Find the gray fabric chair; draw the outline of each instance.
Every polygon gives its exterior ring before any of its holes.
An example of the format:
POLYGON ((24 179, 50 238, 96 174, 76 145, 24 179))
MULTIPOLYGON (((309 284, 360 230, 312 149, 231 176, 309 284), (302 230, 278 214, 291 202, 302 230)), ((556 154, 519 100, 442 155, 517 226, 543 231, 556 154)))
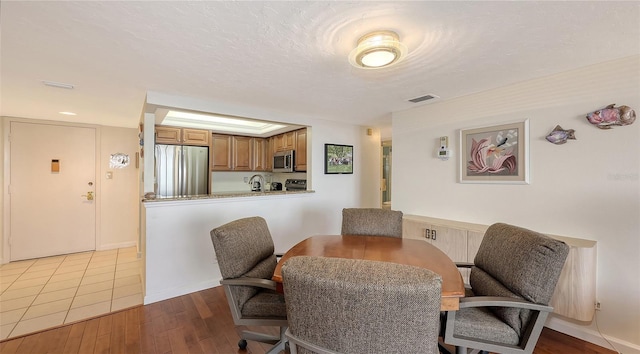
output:
POLYGON ((402 224, 403 212, 377 208, 344 208, 342 212, 342 226, 341 235, 372 235, 377 236, 402 237, 402 224))
POLYGON ((291 258, 283 264, 282 273, 289 325, 286 335, 289 339, 291 354, 332 353, 368 354, 373 353, 438 353, 438 336, 441 290, 441 277, 427 269, 385 262, 363 260, 301 256, 291 258))
POLYGON ((251 217, 233 221, 212 230, 211 237, 218 262, 223 279, 221 283, 224 287, 235 325, 280 326, 280 337, 255 332, 243 331, 238 345, 242 349, 246 348, 247 340, 251 340, 274 344, 269 353, 278 353, 285 348, 286 340, 284 334, 287 324, 284 296, 276 291, 276 283, 271 280, 276 266, 276 257, 274 253, 274 245, 266 221, 260 217, 251 217))
POLYGON ((502 353, 532 353, 548 315, 553 309, 548 304, 552 296, 570 248, 563 242, 533 231, 506 224, 498 223, 488 227, 472 266, 459 264, 471 268, 470 281, 471 288, 466 297, 461 299, 459 311, 447 312, 444 324, 444 342, 456 346, 456 353, 467 353, 467 347, 487 351, 502 353))

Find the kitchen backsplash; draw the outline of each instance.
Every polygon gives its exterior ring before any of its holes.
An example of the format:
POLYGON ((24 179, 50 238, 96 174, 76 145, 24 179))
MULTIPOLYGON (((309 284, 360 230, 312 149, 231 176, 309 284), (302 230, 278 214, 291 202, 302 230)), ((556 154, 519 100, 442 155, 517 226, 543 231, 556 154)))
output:
POLYGON ((278 182, 282 183, 284 187, 285 179, 306 179, 306 173, 302 172, 296 173, 275 173, 267 172, 261 173, 248 171, 246 172, 211 172, 211 193, 223 192, 250 191, 251 189, 251 185, 244 182, 245 177, 248 181, 254 174, 261 174, 265 178, 265 183, 278 182))

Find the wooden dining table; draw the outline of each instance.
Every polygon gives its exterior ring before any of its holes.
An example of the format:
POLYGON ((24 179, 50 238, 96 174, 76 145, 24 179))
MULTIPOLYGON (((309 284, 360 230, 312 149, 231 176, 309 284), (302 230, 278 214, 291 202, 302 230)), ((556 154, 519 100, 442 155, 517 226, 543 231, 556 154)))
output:
POLYGON ((281 272, 282 266, 289 258, 297 256, 317 256, 382 261, 414 266, 431 270, 442 277, 441 306, 442 311, 459 310, 459 299, 465 296, 463 278, 456 266, 450 258, 436 247, 425 241, 410 239, 379 236, 347 235, 319 235, 310 237, 300 242, 287 251, 277 264, 272 279, 279 284, 279 290, 283 281, 281 272))

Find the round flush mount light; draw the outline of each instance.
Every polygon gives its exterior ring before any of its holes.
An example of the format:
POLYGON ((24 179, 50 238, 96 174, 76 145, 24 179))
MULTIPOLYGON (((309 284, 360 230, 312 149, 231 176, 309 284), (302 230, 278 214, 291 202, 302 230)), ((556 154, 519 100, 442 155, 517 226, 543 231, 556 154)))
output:
POLYGON ((352 65, 359 68, 372 69, 387 67, 400 61, 407 54, 407 47, 399 41, 399 36, 394 31, 376 31, 363 36, 358 40, 358 44, 356 48, 352 50, 349 56, 349 60, 352 65))

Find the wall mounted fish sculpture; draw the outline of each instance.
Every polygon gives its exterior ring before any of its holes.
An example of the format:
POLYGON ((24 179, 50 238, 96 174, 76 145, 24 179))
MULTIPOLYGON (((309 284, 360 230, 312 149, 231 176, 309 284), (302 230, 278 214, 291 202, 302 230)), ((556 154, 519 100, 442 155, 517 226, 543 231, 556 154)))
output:
POLYGON ((561 126, 557 125, 546 137, 546 140, 554 144, 560 145, 566 143, 568 139, 576 140, 575 134, 575 130, 573 129, 564 130, 561 126))
POLYGON ((611 129, 611 126, 617 125, 619 126, 630 125, 635 121, 636 117, 635 111, 629 107, 624 105, 615 108, 615 104, 611 104, 604 108, 588 114, 586 117, 589 123, 596 125, 599 129, 611 129))

